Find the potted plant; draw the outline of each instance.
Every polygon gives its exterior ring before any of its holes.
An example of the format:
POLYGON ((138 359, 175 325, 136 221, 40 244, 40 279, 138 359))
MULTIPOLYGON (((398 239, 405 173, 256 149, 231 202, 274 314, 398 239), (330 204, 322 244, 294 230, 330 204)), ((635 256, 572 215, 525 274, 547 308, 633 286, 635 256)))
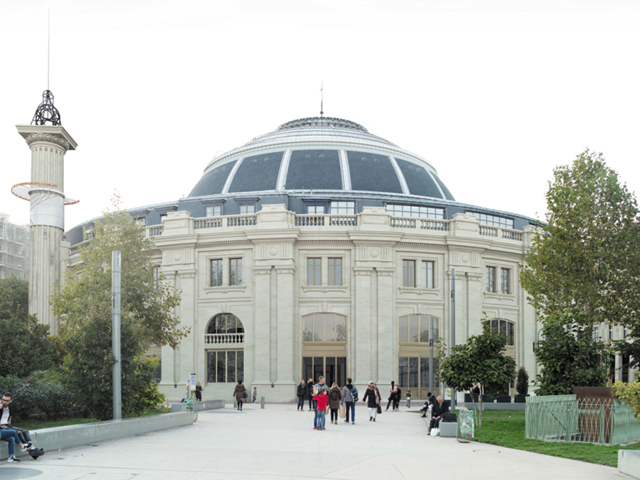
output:
POLYGON ((517 375, 516 387, 517 395, 515 395, 515 403, 525 403, 528 390, 528 386, 529 376, 524 367, 520 367, 518 370, 517 375))

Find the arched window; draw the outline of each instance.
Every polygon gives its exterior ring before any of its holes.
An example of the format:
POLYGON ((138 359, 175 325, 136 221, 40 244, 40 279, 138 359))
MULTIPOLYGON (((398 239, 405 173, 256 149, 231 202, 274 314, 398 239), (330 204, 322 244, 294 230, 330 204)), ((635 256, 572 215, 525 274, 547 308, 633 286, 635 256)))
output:
POLYGON ((213 317, 209 324, 207 334, 237 334, 244 333, 244 329, 241 321, 234 315, 230 313, 222 313, 213 317))
POLYGON ((493 319, 487 320, 490 324, 492 333, 498 333, 503 334, 507 336, 507 346, 515 346, 515 323, 511 321, 503 319, 493 319))
POLYGON ((347 336, 346 317, 342 315, 331 313, 317 313, 303 316, 303 336, 302 340, 305 342, 347 342, 347 336))
POLYGON ((207 383, 234 383, 244 378, 244 327, 239 318, 230 313, 222 313, 213 317, 209 323, 205 337, 205 343, 207 350, 207 383))

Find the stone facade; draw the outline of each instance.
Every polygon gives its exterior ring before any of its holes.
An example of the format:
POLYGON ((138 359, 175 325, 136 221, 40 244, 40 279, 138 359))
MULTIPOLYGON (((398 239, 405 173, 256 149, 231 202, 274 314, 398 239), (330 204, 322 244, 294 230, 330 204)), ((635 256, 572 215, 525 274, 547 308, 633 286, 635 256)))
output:
MULTIPOLYGON (((191 333, 175 351, 167 347, 162 349, 162 379, 159 387, 170 398, 180 397, 189 374, 195 372, 203 385, 205 398, 230 398, 235 384, 207 382, 208 352, 241 348, 244 353, 244 380, 248 390, 254 387, 269 401, 294 401, 295 387, 303 376, 303 317, 309 314, 330 312, 345 316, 348 334, 346 343, 347 373, 361 389, 372 379, 383 386, 399 378, 399 358, 424 351, 425 345, 399 342, 399 318, 406 315, 428 315, 440 319, 440 336, 450 345, 451 268, 455 268, 456 344, 464 343, 469 336, 481 333, 483 313, 490 319, 497 318, 509 320, 515 325, 515 344, 510 353, 533 376, 536 370, 532 346, 536 333, 535 314, 517 280, 524 253, 531 239, 531 226, 521 232, 480 225, 473 215, 456 214, 452 220, 398 222, 382 208, 366 207, 342 226, 326 221, 304 226, 297 219, 310 216, 288 212, 283 204, 263 205, 249 225, 239 226, 228 218, 214 225, 191 217, 187 211, 169 212, 161 227, 148 227, 148 232, 154 234, 162 272, 166 280, 182 291, 182 302, 178 312, 183 325, 191 327, 191 333), (231 313, 240 319, 244 328, 242 344, 205 344, 209 323, 219 313, 231 313), (403 260, 432 261, 435 268, 433 289, 417 281, 415 286, 403 286, 403 260), (486 292, 485 273, 488 265, 511 270, 509 294, 486 292), (340 285, 328 285, 326 264, 329 257, 342 259, 342 280, 340 285), (242 258, 242 285, 229 285, 228 264, 230 258, 242 258), (321 285, 309 285, 307 267, 309 257, 321 259, 321 285), (211 286, 211 260, 223 260, 222 285, 211 286)), ((331 345, 321 344, 317 355, 330 355, 331 345)))

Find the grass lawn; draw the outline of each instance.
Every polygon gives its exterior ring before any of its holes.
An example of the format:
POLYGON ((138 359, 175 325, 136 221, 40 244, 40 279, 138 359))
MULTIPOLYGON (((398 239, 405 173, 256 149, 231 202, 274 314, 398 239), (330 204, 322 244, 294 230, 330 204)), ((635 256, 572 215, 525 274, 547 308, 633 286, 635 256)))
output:
POLYGON ((480 442, 564 458, 573 459, 610 466, 617 467, 618 449, 640 449, 640 443, 623 446, 605 446, 582 443, 545 442, 540 440, 530 440, 525 438, 525 411, 505 411, 485 410, 482 414, 482 427, 476 427, 474 440, 480 442))

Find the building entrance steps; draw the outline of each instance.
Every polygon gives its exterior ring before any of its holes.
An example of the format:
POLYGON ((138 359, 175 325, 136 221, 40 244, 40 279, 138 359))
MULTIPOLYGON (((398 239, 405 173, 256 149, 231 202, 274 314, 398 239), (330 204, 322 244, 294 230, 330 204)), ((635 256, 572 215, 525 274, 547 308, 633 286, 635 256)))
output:
MULTIPOLYGON (((356 425, 339 421, 337 425, 331 424, 327 416, 326 430, 320 432, 312 428, 313 416, 309 411, 297 412, 295 404, 267 404, 264 410, 257 404, 245 404, 243 413, 228 405, 223 409, 200 411, 196 424, 88 446, 58 451, 50 450, 37 461, 24 460, 19 466, 37 469, 43 472, 42 478, 66 479, 95 476, 95 478, 135 478, 139 480, 199 479, 304 480, 312 478, 366 480, 376 479, 395 480, 422 480, 426 477, 468 478, 471 471, 474 480, 492 480, 509 472, 517 472, 518 479, 579 478, 583 480, 621 479, 617 469, 603 466, 477 443, 458 443, 455 438, 433 438, 427 435, 427 427, 416 411, 386 412, 378 416, 376 423, 368 421, 367 408, 360 403, 356 408, 356 425)), ((13 465, 3 462, 0 466, 0 479, 4 469, 13 465)))

